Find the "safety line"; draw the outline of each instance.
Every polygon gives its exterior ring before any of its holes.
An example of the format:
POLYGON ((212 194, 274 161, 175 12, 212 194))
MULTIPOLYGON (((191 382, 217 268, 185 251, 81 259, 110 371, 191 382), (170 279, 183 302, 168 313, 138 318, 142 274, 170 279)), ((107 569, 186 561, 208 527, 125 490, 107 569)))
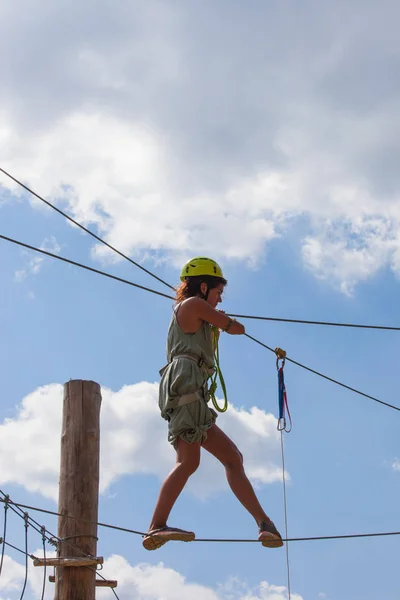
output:
MULTIPOLYGON (((143 536, 147 533, 126 528, 99 522, 95 522, 88 519, 72 516, 74 515, 68 515, 46 509, 41 508, 22 504, 14 502, 9 499, 8 501, 11 509, 11 505, 18 506, 20 509, 24 508, 28 510, 32 510, 46 514, 75 520, 97 525, 103 527, 143 536)), ((0 498, 0 503, 4 503, 6 501, 2 498, 0 498)), ((56 539, 58 537, 52 536, 56 539)))
MULTIPOLYGON (((26 551, 22 550, 19 548, 10 543, 3 540, 1 540, 0 543, 2 543, 8 546, 26 556, 26 558, 30 558, 32 560, 38 559, 35 555, 27 553, 26 551)), ((94 568, 89 566, 85 566, 84 568, 88 568, 95 571, 97 576, 106 581, 107 579, 102 575, 94 568)), ((119 598, 117 594, 113 588, 111 588, 116 598, 119 600, 119 598)), ((86 556, 90 557, 90 554, 86 556)), ((43 594, 42 597, 43 599, 43 594)))
MULTIPOLYGON (((142 536, 147 535, 146 533, 123 527, 105 523, 93 521, 71 515, 64 515, 55 511, 13 502, 9 499, 9 503, 19 507, 55 516, 59 516, 93 524, 106 528, 142 536)), ((400 535, 400 531, 395 531, 391 532, 384 532, 370 533, 337 535, 327 536, 317 536, 290 538, 284 538, 283 542, 293 542, 316 541, 326 540, 349 539, 394 536, 400 535)), ((193 542, 218 542, 251 543, 260 543, 257 539, 209 538, 196 538, 193 542)), ((5 501, 0 498, 0 503, 5 501)))
POLYGON ((44 565, 43 580, 42 591, 41 600, 44 600, 44 598, 46 587, 47 566, 46 561, 46 540, 47 542, 46 534, 46 530, 44 526, 42 526, 42 539, 43 551, 44 565))
MULTIPOLYGON (((83 557, 92 558, 92 555, 84 551, 76 545, 67 540, 70 538, 61 538, 57 536, 40 524, 34 518, 29 515, 29 513, 22 510, 22 505, 14 502, 0 489, 0 493, 5 497, 0 499, 0 503, 2 502, 16 514, 21 518, 25 519, 25 516, 29 522, 29 525, 36 531, 42 535, 49 544, 55 545, 54 541, 64 544, 70 548, 81 553, 83 557)), ((63 515, 60 513, 56 513, 42 509, 34 509, 36 508, 27 506, 26 508, 32 510, 37 510, 40 512, 52 514, 59 516, 70 517, 67 515, 63 515)), ((93 524, 94 522, 83 519, 74 519, 88 522, 93 524)), ((73 537, 79 537, 78 535, 73 537)))
MULTIPOLYGON (((22 512, 22 506, 13 502, 9 497, 7 501, 10 509, 21 518, 25 518, 26 514, 29 521, 30 526, 37 532, 43 535, 43 527, 34 519, 27 513, 22 512)), ((47 531, 46 539, 51 545, 55 545, 54 541, 56 540, 59 544, 61 543, 70 548, 80 553, 84 557, 88 558, 92 558, 92 556, 84 551, 80 548, 72 543, 57 536, 50 531, 44 528, 44 534, 45 536, 47 531)), ((6 500, 0 498, 0 502, 6 502, 6 500)), ((0 491, 1 494, 5 495, 1 489, 0 491)))
POLYGON ((380 330, 400 331, 400 327, 392 326, 369 325, 365 324, 343 323, 337 322, 319 321, 295 319, 272 317, 257 316, 249 315, 233 314, 229 314, 232 318, 259 320, 290 323, 318 325, 329 326, 353 328, 358 328, 380 330))
POLYGON ((120 282, 166 298, 174 300, 174 297, 168 295, 135 283, 125 279, 118 277, 106 272, 99 270, 52 253, 35 247, 0 234, 0 238, 15 244, 29 249, 73 265, 120 282))
MULTIPOLYGON (((14 502, 0 490, 0 492, 6 498, 2 499, 0 497, 0 502, 4 502, 6 508, 11 508, 19 517, 24 519, 25 523, 26 533, 25 545, 27 551, 27 526, 30 526, 42 535, 43 548, 44 558, 46 558, 46 550, 45 541, 50 542, 54 539, 63 544, 77 551, 85 557, 90 558, 92 556, 75 545, 70 543, 69 542, 54 535, 42 525, 39 531, 32 523, 32 522, 39 526, 39 523, 26 512, 22 512, 22 506, 14 502), (13 506, 16 506, 22 514, 18 513, 13 506), (46 536, 46 532, 51 535, 51 538, 46 536)), ((46 564, 44 567, 44 573, 42 593, 42 600, 44 597, 46 582, 46 564)), ((93 570, 97 576, 106 581, 106 578, 98 572, 96 568, 88 566, 84 567, 93 570)), ((12 547, 33 559, 36 558, 33 554, 29 554, 9 544, 12 547)), ((22 600, 26 585, 26 581, 25 584, 20 600, 22 600)), ((117 593, 112 589, 115 597, 119 600, 117 593)), ((32 506, 31 510, 35 510, 32 506)), ((27 568, 27 562, 26 564, 26 570, 27 568)))
MULTIPOLYGON (((44 203, 81 229, 131 263, 171 289, 175 291, 175 287, 153 273, 110 244, 47 200, 34 191, 4 169, 0 167, 0 171, 12 180, 44 203)), ((384 330, 400 331, 400 327, 392 326, 385 326, 335 322, 282 318, 247 315, 243 315, 229 314, 229 316, 236 318, 261 320, 292 323, 342 327, 358 328, 384 330)))
MULTIPOLYGON (((281 429, 280 434, 281 451, 282 467, 283 494, 284 513, 285 533, 285 538, 288 539, 288 529, 287 506, 286 481, 285 470, 284 444, 283 439, 283 432, 281 429)), ((291 593, 290 572, 289 549, 289 544, 287 541, 285 545, 286 557, 287 583, 288 587, 288 600, 291 600, 291 593)))
POLYGON ((28 553, 28 554, 24 551, 10 543, 6 541, 3 541, 2 543, 23 554, 32 559, 32 560, 37 558, 33 555, 28 553))
MULTIPOLYGON (((0 234, 0 238, 15 244, 29 249, 73 265, 95 273, 131 286, 157 295, 163 297, 174 300, 173 297, 158 291, 140 285, 108 273, 71 260, 24 243, 0 234)), ((287 356, 286 360, 310 372, 353 392, 395 410, 400 411, 400 407, 385 402, 325 375, 292 359, 287 356)), ((275 353, 274 349, 250 335, 246 333, 244 335, 258 344, 275 353)))
POLYGON ((26 512, 24 516, 25 528, 25 555, 26 553, 25 562, 25 575, 23 587, 20 598, 20 600, 24 600, 23 599, 26 589, 28 578, 28 526, 29 528, 28 516, 26 512))
MULTIPOLYGON (((0 493, 6 498, 0 498, 0 502, 4 502, 5 506, 11 508, 14 512, 34 529, 42 535, 43 546, 44 550, 44 557, 46 557, 45 542, 51 543, 56 539, 58 543, 62 543, 76 551, 78 551, 83 557, 92 558, 90 554, 85 552, 77 546, 53 534, 43 526, 42 526, 26 512, 22 512, 22 505, 15 503, 0 489, 0 493), (40 527, 40 531, 36 526, 31 524, 33 523, 40 527), (19 513, 15 510, 14 506, 21 512, 19 513), (46 535, 46 531, 50 536, 46 535)), ((62 516, 61 514, 26 506, 27 509, 53 514, 57 514, 58 516, 62 516)), ((96 575, 106 582, 106 578, 100 574, 96 568, 88 566, 84 567, 95 571, 96 575)), ((10 544, 8 545, 35 560, 36 556, 23 551, 10 544)), ((44 579, 42 594, 42 600, 43 600, 45 589, 45 574, 44 579)), ((119 598, 114 589, 112 589, 115 597, 119 600, 119 598)), ((85 519, 75 519, 86 521, 85 519)), ((45 572, 46 574, 46 564, 45 566, 45 572)), ((20 599, 22 600, 22 595, 20 599)))
MULTIPOLYGON (((374 397, 336 380, 313 369, 286 356, 286 360, 306 370, 327 380, 364 397, 372 400, 378 403, 393 409, 400 412, 400 407, 391 404, 378 399, 374 397)), ((250 335, 246 333, 244 335, 253 341, 274 353, 275 355, 275 350, 259 340, 250 335)))
POLYGON ((0 171, 30 193, 60 214, 75 225, 109 248, 128 261, 165 285, 174 290, 175 288, 153 273, 145 268, 125 254, 120 251, 77 221, 38 194, 13 176, 2 168, 0 166, 0 171))
MULTIPOLYGON (((7 533, 7 512, 9 508, 8 502, 9 498, 6 494, 5 496, 4 503, 4 519, 3 534, 2 541, 5 542, 7 533)), ((3 565, 4 559, 4 555, 5 547, 3 543, 2 547, 0 563, 0 574, 1 576, 3 565)))
MULTIPOLYGON (((6 503, 11 510, 19 517, 25 520, 25 516, 27 515, 27 517, 30 522, 31 527, 38 533, 42 534, 42 527, 39 523, 29 516, 29 514, 24 512, 21 507, 16 504, 8 497, 4 499, 0 498, 0 502, 6 503)), ((0 493, 6 496, 3 491, 0 490, 0 493)))
MULTIPOLYGON (((27 570, 28 557, 32 560, 36 559, 35 555, 30 554, 26 551, 22 550, 19 548, 10 543, 3 540, 2 541, 3 544, 8 546, 16 551, 20 552, 20 553, 25 555, 26 559, 26 568, 27 570)), ((27 580, 26 578, 25 580, 24 585, 20 599, 21 600, 23 597, 25 591, 27 580)), ((43 588, 41 599, 41 600, 45 599, 44 598, 45 587, 46 583, 44 579, 43 588)), ((26 573, 27 575, 27 571, 26 569, 26 573)))

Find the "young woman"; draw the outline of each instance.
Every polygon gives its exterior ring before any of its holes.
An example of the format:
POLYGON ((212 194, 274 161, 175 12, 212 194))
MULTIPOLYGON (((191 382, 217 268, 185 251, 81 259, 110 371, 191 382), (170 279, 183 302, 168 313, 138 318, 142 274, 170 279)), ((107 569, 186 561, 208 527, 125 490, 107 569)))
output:
POLYGON ((194 541, 195 533, 167 526, 169 514, 189 478, 199 466, 201 447, 213 454, 225 467, 228 482, 235 495, 256 521, 259 529, 258 539, 266 547, 279 547, 283 545, 281 537, 275 526, 263 510, 245 473, 243 466, 243 458, 237 447, 223 431, 215 424, 217 413, 208 406, 207 380, 214 370, 214 353, 211 325, 232 335, 245 334, 245 327, 215 308, 221 301, 226 281, 218 264, 208 258, 199 257, 191 260, 183 267, 181 274, 181 284, 177 290, 176 303, 168 332, 167 347, 167 365, 160 371, 161 377, 159 396, 159 405, 162 417, 168 421, 168 438, 176 451, 176 464, 162 485, 148 532, 143 541, 143 546, 148 550, 155 550, 170 540, 194 541))

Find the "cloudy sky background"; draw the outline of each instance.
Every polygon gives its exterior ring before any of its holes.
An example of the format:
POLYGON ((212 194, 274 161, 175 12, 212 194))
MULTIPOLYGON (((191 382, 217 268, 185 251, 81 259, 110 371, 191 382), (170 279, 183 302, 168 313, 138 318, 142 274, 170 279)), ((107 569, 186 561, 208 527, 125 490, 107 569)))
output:
MULTIPOLYGON (((0 98, 0 166, 173 285, 183 260, 204 253, 219 259, 229 280, 223 309, 237 313, 399 325, 400 223, 399 178, 400 79, 399 8, 393 0, 376 2, 255 1, 98 2, 0 1, 2 90, 0 98)), ((100 519, 141 530, 147 527, 160 482, 174 461, 157 408, 158 369, 165 363, 164 348, 171 303, 20 249, 0 240, 0 331, 1 389, 0 484, 16 501, 56 509, 62 384, 71 378, 95 379, 103 386, 100 519)), ((299 536, 399 530, 400 457, 397 414, 288 364, 286 377, 295 426, 286 440, 290 535, 299 536)), ((144 553, 137 538, 101 530, 98 550, 106 557, 105 575, 120 580, 119 597, 176 600, 186 597, 225 600, 286 600, 285 552, 267 552, 254 545, 170 545, 155 553, 144 553)), ((272 518, 283 527, 280 450, 276 431, 277 391, 273 356, 248 340, 224 336, 220 345, 231 408, 218 422, 242 449, 250 476, 272 518)), ((398 406, 397 334, 246 321, 247 331, 267 344, 286 348, 292 358, 398 406)), ((395 600, 400 589, 395 559, 399 542, 396 538, 291 544, 293 600, 395 600)), ((169 293, 167 289, 101 246, 0 174, 0 233, 169 293)), ((218 464, 206 456, 171 518, 178 526, 195 528, 200 537, 255 537, 255 527, 230 493, 218 464)), ((21 557, 10 551, 0 579, 1 599, 14 600, 20 595, 21 557)), ((40 573, 32 573, 27 600, 40 598, 40 573)), ((22 546, 22 527, 17 520, 10 525, 15 544, 22 546)), ((55 532, 55 520, 43 520, 55 532)), ((40 541, 32 537, 32 552, 40 541)))

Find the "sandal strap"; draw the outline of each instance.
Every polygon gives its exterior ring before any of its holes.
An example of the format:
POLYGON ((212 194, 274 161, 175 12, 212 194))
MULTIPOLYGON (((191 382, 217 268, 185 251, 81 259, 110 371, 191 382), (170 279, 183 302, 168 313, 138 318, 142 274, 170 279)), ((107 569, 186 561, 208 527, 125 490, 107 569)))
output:
POLYGON ((274 535, 279 536, 280 539, 282 537, 281 536, 277 529, 272 521, 266 522, 267 521, 262 521, 259 525, 259 533, 265 532, 270 533, 274 535))
POLYGON ((150 536, 155 535, 158 533, 167 532, 172 532, 185 533, 190 534, 191 532, 181 529, 175 527, 165 526, 160 528, 149 531, 145 536, 146 537, 150 536))

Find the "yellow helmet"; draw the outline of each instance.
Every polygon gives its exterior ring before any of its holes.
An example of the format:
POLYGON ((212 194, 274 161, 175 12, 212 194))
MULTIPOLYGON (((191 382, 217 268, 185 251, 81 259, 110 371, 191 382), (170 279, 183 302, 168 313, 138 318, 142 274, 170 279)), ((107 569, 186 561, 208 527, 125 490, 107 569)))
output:
POLYGON ((187 262, 183 267, 181 273, 180 277, 181 281, 184 281, 186 277, 206 275, 223 278, 223 274, 221 269, 219 265, 213 260, 209 258, 205 257, 196 257, 187 262))

